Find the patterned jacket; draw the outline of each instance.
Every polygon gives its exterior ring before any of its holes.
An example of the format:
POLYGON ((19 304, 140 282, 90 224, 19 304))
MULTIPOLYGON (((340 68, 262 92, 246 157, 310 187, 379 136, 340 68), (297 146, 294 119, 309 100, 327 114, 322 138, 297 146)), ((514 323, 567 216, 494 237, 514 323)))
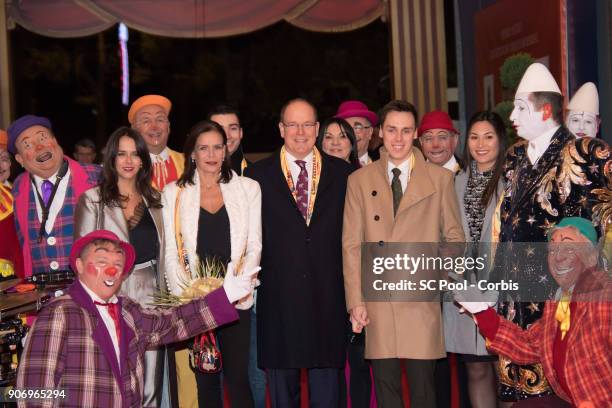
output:
POLYGON ((70 175, 62 209, 56 218, 51 233, 44 233, 42 240, 38 239, 40 223, 37 213, 35 192, 33 188, 29 173, 23 173, 16 179, 13 188, 16 228, 20 243, 23 250, 25 276, 57 270, 69 270, 69 255, 73 240, 73 216, 78 197, 86 190, 97 185, 100 177, 101 170, 99 166, 95 165, 80 164, 67 157, 63 158, 69 162, 70 175))
POLYGON ((530 164, 527 154, 528 143, 524 140, 511 147, 507 153, 504 174, 506 185, 501 211, 502 224, 500 242, 543 242, 547 240, 548 231, 560 220, 565 217, 576 216, 592 219, 594 223, 604 227, 612 217, 612 158, 609 146, 600 139, 588 138, 576 139, 565 127, 561 127, 552 137, 550 144, 535 166, 530 164))
MULTIPOLYGON (((604 227, 612 215, 612 159, 609 146, 601 139, 585 138, 577 139, 562 125, 554 134, 548 147, 535 166, 531 165, 527 154, 528 142, 523 139, 508 150, 503 176, 505 184, 504 198, 501 204, 501 230, 499 241, 503 243, 523 242, 528 243, 546 243, 548 232, 564 217, 577 216, 593 220, 594 224, 604 227)), ((509 320, 525 328, 539 319, 544 309, 544 305, 533 300, 553 297, 556 287, 549 274, 544 258, 536 255, 536 245, 518 245, 506 244, 498 246, 491 280, 512 280, 533 293, 522 290, 522 299, 502 294, 499 312, 509 320)), ((503 354, 498 362, 500 373, 500 395, 503 400, 521 399, 550 392, 541 366, 515 366, 503 354)))
MULTIPOLYGON (((609 146, 602 140, 587 137, 577 140, 565 127, 561 127, 552 137, 550 144, 535 166, 530 163, 527 154, 528 142, 522 141, 511 147, 507 153, 504 176, 506 186, 501 207, 501 231, 499 241, 507 243, 515 242, 532 243, 546 242, 548 233, 562 218, 576 216, 592 220, 602 233, 612 216, 612 159, 609 146)), ((534 298, 552 298, 556 289, 548 272, 544 258, 535 255, 526 244, 521 247, 525 252, 520 254, 511 244, 498 247, 492 278, 519 281, 525 287, 533 288, 537 295, 529 296, 523 291, 523 300, 528 301, 534 298)), ((532 313, 534 309, 523 310, 510 304, 504 315, 524 328, 539 318, 541 313, 532 313)))
MULTIPOLYGON (((563 125, 552 137, 550 144, 535 166, 531 165, 527 156, 527 141, 521 141, 510 148, 506 157, 504 180, 506 186, 501 207, 501 227, 500 242, 546 242, 550 230, 564 217, 583 217, 600 226, 599 233, 605 233, 605 227, 612 218, 612 159, 608 145, 602 140, 586 137, 578 140, 563 125)), ((556 288, 549 276, 546 263, 529 251, 529 246, 519 246, 526 252, 520 254, 510 245, 498 247, 492 279, 511 279, 536 290, 538 294, 543 293, 541 286, 547 286, 548 298, 552 298, 556 288)), ((539 318, 541 313, 534 313, 510 306, 504 315, 524 328, 539 318)))
POLYGON ((566 339, 566 352, 564 370, 565 377, 569 391, 569 395, 561 386, 553 366, 554 344, 558 329, 558 323, 555 317, 558 302, 546 301, 542 318, 525 330, 504 319, 500 319, 494 339, 487 343, 490 351, 507 356, 518 364, 541 363, 547 380, 557 395, 577 406, 582 402, 591 401, 595 407, 612 407, 612 395, 610 391, 610 378, 612 378, 612 355, 609 351, 612 347, 612 285, 603 272, 598 272, 593 274, 598 282, 607 282, 596 292, 585 291, 584 302, 579 297, 571 317, 571 324, 566 339))
MULTIPOLYGON (((86 407, 141 407, 144 377, 143 372, 145 351, 150 348, 183 340, 199 333, 233 321, 238 318, 236 310, 229 302, 222 288, 188 304, 162 311, 144 308, 127 298, 119 297, 121 311, 120 368, 110 336, 94 303, 78 280, 69 289, 69 294, 56 299, 42 309, 27 338, 17 375, 17 389, 51 389, 64 390, 66 399, 27 400, 27 407, 48 407, 57 406, 81 408, 86 407)), ((26 406, 25 400, 19 406, 26 406)))

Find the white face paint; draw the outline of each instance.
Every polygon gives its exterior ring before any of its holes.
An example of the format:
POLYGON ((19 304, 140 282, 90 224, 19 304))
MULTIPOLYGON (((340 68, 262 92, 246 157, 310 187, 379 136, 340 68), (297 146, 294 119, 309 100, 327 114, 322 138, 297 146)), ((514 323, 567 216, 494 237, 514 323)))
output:
POLYGON ((598 129, 598 120, 596 114, 589 112, 569 110, 566 121, 566 125, 571 132, 578 138, 586 137, 596 137, 598 129))
POLYGON ((517 93, 514 102, 514 108, 510 116, 510 119, 514 127, 517 132, 518 136, 527 140, 534 140, 546 131, 551 128, 550 120, 543 120, 543 110, 537 112, 534 104, 529 98, 530 93, 517 93))

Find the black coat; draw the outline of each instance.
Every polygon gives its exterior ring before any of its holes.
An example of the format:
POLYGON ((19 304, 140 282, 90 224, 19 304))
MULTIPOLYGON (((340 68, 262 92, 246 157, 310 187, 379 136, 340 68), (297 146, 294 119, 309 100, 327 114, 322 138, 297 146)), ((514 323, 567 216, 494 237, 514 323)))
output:
POLYGON ((242 145, 240 145, 238 149, 231 155, 230 159, 231 163, 231 167, 237 174, 242 176, 243 174, 242 163, 245 159, 247 167, 253 163, 246 159, 242 149, 242 145))
POLYGON ((262 193, 262 252, 260 280, 257 297, 258 363, 261 368, 288 368, 345 367, 345 332, 347 315, 345 308, 341 240, 344 202, 347 178, 351 170, 350 164, 322 153, 322 169, 311 221, 308 227, 301 214, 290 191, 281 169, 279 151, 271 157, 260 161, 245 169, 245 175, 259 182, 262 193))

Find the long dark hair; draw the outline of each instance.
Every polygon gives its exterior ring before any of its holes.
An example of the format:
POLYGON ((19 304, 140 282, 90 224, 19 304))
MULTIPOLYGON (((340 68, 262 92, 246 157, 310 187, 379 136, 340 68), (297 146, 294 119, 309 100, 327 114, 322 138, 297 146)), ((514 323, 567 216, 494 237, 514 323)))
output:
POLYGON ((178 187, 184 187, 188 184, 195 185, 194 178, 196 170, 196 166, 195 161, 191 157, 194 150, 198 138, 201 134, 209 132, 214 132, 218 133, 222 136, 223 144, 225 148, 225 156, 221 166, 220 177, 218 181, 221 183, 228 183, 232 177, 232 173, 230 155, 227 146, 227 137, 223 128, 216 122, 208 120, 204 120, 197 123, 190 129, 185 142, 183 151, 185 162, 185 169, 182 175, 177 181, 178 187))
POLYGON ((144 197, 149 207, 162 208, 160 195, 159 191, 152 187, 151 181, 152 175, 152 166, 150 156, 145 142, 139 132, 129 127, 123 126, 114 131, 110 136, 106 145, 103 166, 103 178, 100 184, 100 201, 103 205, 122 207, 122 203, 128 200, 128 197, 121 195, 118 186, 118 175, 115 166, 115 160, 117 156, 119 148, 119 142, 122 137, 128 137, 134 140, 138 157, 141 159, 142 166, 138 171, 136 178, 136 189, 141 196, 144 197))
POLYGON ((323 122, 320 127, 316 142, 316 146, 320 151, 324 151, 322 146, 325 135, 329 126, 333 124, 337 124, 340 128, 342 132, 346 135, 349 140, 351 144, 351 150, 349 156, 349 162, 358 169, 360 167, 358 155, 357 150, 357 146, 356 137, 352 128, 349 123, 345 120, 341 118, 330 118, 323 122))
POLYGON ((471 130, 475 123, 485 121, 492 125, 498 139, 499 151, 493 169, 493 174, 484 191, 481 200, 481 206, 486 207, 491 199, 497 192, 497 185, 503 171, 503 166, 505 161, 506 145, 506 132, 503 120, 496 112, 487 110, 475 113, 471 118, 468 125, 468 131, 466 135, 463 153, 463 162, 470 178, 472 175, 471 165, 474 160, 470 152, 468 143, 471 130))

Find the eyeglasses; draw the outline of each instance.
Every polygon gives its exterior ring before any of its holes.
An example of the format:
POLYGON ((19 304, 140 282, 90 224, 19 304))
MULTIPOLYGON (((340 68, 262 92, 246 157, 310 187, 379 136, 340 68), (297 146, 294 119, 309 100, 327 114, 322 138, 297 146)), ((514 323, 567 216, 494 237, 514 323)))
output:
POLYGON ((435 135, 425 135, 420 138, 422 144, 430 144, 434 142, 434 140, 436 140, 443 143, 448 141, 448 140, 454 136, 455 135, 453 135, 449 133, 441 133, 434 136, 435 135))
POLYGON ((150 126, 154 123, 158 125, 158 126, 162 126, 168 123, 170 121, 166 118, 158 117, 160 118, 151 119, 149 118, 141 120, 136 123, 138 126, 142 126, 146 127, 150 126))
POLYGON ((355 132, 362 132, 365 130, 372 128, 372 126, 365 126, 360 124, 356 124, 352 126, 352 127, 355 132))
POLYGON ((316 123, 311 122, 307 122, 302 124, 294 123, 296 122, 292 122, 290 123, 282 123, 283 127, 288 131, 294 132, 301 128, 303 132, 304 131, 310 131, 314 129, 316 125, 316 123))

